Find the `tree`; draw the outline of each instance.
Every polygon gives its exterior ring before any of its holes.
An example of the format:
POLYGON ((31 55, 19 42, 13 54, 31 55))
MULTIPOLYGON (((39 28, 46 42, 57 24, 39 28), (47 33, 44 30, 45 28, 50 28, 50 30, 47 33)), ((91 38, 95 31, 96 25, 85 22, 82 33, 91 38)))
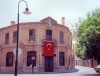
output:
POLYGON ((93 58, 98 61, 99 64, 100 58, 100 9, 97 9, 93 11, 88 13, 87 16, 87 18, 83 20, 83 21, 79 23, 77 31, 77 42, 75 46, 75 51, 76 55, 82 59, 89 59, 93 58))

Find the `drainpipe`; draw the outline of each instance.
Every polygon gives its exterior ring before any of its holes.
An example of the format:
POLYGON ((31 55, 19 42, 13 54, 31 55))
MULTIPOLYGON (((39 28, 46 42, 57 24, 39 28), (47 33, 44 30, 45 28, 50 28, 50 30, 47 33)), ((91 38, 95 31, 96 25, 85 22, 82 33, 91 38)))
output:
MULTIPOLYGON (((1 62, 0 66, 0 70, 1 72, 2 60, 2 46, 0 50, 1 50, 1 55, 0 62, 1 62)), ((1 38, 1 46, 2 44, 2 31, 0 32, 1 36, 0 35, 1 38)))
POLYGON ((57 41, 58 45, 58 71, 59 69, 59 24, 58 27, 58 43, 57 41))
POLYGON ((38 23, 38 69, 39 71, 40 61, 40 25, 38 23))

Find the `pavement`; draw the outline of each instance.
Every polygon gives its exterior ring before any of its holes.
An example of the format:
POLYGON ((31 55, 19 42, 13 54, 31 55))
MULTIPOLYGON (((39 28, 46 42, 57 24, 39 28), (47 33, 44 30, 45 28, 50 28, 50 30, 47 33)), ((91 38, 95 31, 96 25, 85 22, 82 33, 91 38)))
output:
MULTIPOLYGON (((75 68, 72 69, 62 70, 50 72, 40 72, 28 73, 24 72, 22 73, 18 73, 17 76, 69 76, 73 76, 72 73, 76 73, 78 70, 75 68), (68 74, 68 73, 69 73, 70 74, 68 74), (66 74, 67 74, 67 75, 66 75, 66 74)), ((0 76, 15 76, 15 74, 14 73, 10 74, 12 73, 8 73, 4 74, 6 73, 1 73, 0 76)), ((75 76, 75 75, 74 74, 74 76, 75 76)))
MULTIPOLYGON (((75 68, 71 68, 73 69, 60 70, 55 71, 51 72, 46 72, 42 71, 30 73, 28 72, 23 72, 17 74, 53 74, 64 73, 68 73, 77 72, 79 70, 75 68)), ((13 74, 15 73, 8 72, 4 73, 6 72, 0 72, 0 74, 13 74)))
MULTIPOLYGON (((75 68, 71 69, 62 70, 50 72, 45 72, 39 71, 41 72, 28 73, 22 72, 24 73, 18 73, 17 76, 56 76, 54 75, 59 76, 100 76, 99 74, 97 74, 93 68, 86 67, 80 66, 76 66, 75 68)), ((14 72, 13 74, 7 73, 6 74, 2 73, 1 72, 0 76, 14 76, 14 72)))
POLYGON ((76 73, 80 76, 100 76, 94 69, 95 68, 86 67, 80 66, 76 66, 77 70, 78 69, 80 70, 76 73))
POLYGON ((71 68, 73 69, 60 70, 51 72, 36 72, 33 74, 51 74, 64 73, 68 73, 77 72, 79 70, 75 68, 71 68))

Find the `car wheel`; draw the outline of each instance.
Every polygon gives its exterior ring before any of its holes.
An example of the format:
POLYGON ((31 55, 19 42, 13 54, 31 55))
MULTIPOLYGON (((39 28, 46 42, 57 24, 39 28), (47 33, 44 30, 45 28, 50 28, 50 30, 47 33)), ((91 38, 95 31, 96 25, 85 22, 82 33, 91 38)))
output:
POLYGON ((100 75, 100 70, 98 72, 100 75))

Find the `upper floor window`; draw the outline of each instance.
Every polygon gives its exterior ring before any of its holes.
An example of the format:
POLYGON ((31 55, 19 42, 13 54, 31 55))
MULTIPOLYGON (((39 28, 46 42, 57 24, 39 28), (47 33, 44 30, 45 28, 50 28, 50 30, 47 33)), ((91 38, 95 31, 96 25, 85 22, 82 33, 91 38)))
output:
POLYGON ((65 66, 65 57, 64 52, 59 52, 59 62, 60 66, 65 66))
POLYGON ((68 47, 70 47, 70 49, 72 45, 72 41, 71 37, 68 36, 68 47))
POLYGON ((27 54, 27 66, 29 66, 33 64, 35 67, 36 65, 36 51, 28 51, 27 54), (35 57, 33 61, 32 59, 33 55, 35 57))
POLYGON ((60 42, 64 42, 64 36, 62 31, 60 31, 60 36, 59 34, 60 38, 60 42))
POLYGON ((6 55, 6 66, 8 67, 13 66, 13 52, 8 52, 6 55))
POLYGON ((17 31, 16 31, 14 32, 13 33, 13 43, 17 42, 17 31))
POLYGON ((5 36, 5 44, 8 44, 9 42, 9 33, 6 33, 5 36))
POLYGON ((36 30, 33 29, 29 30, 29 41, 35 41, 35 31, 36 30))
POLYGON ((52 40, 52 30, 46 30, 46 40, 52 40))

